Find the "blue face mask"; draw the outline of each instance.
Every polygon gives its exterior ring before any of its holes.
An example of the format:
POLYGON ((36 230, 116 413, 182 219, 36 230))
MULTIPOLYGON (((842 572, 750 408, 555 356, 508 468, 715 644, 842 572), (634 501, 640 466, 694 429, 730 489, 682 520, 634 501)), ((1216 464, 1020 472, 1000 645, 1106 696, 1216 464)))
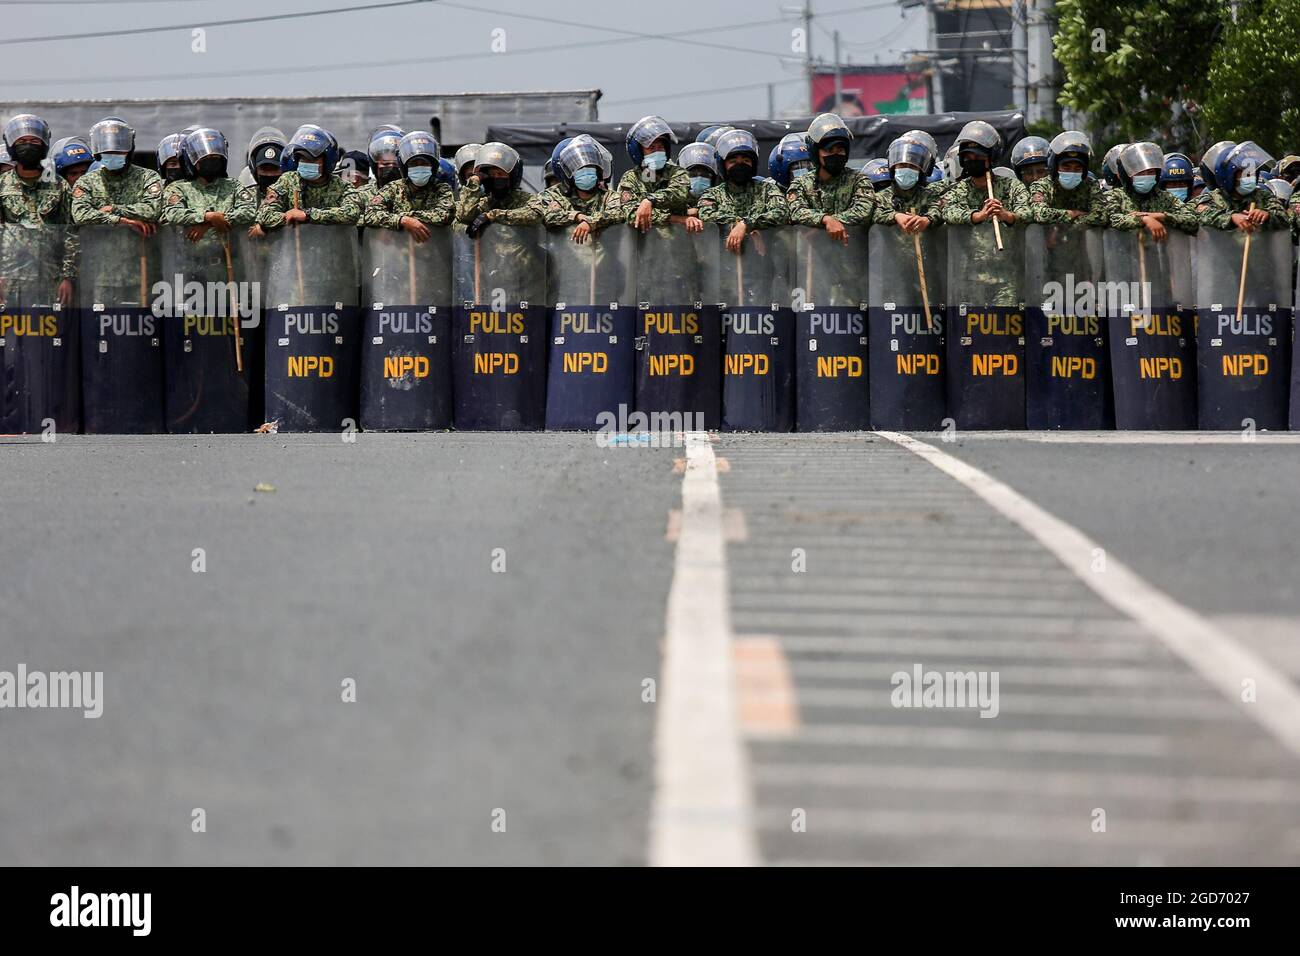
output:
POLYGON ((1133 186, 1136 192, 1140 194, 1146 194, 1151 192, 1154 188, 1157 182, 1158 177, 1153 174, 1149 175, 1134 176, 1132 179, 1133 186))
POLYGON ((1066 190, 1073 190, 1079 187, 1082 183, 1084 176, 1083 172, 1061 172, 1057 178, 1062 188, 1066 190))
POLYGON ((321 163, 302 162, 298 162, 297 170, 302 178, 306 180, 315 180, 321 176, 322 168, 321 163))
POLYGON ((893 171, 893 179, 900 189, 905 190, 909 190, 913 188, 919 180, 919 171, 908 168, 899 168, 893 171))
POLYGON ((1257 187, 1257 177, 1253 175, 1242 175, 1238 183, 1237 188, 1238 193, 1242 195, 1247 195, 1253 193, 1257 187))
POLYGON ((580 169, 574 174, 573 179, 575 187, 580 190, 589 192, 593 190, 597 187, 599 180, 599 172, 593 167, 585 167, 580 169))
POLYGON ((407 175, 412 184, 418 187, 422 187, 428 184, 431 180, 433 176, 433 171, 431 167, 425 166, 414 166, 408 168, 407 175))
POLYGON ((642 165, 646 168, 653 171, 660 171, 665 167, 667 160, 667 154, 664 152, 656 152, 645 155, 642 165))
POLYGON ((691 185, 690 190, 692 197, 697 198, 713 185, 710 177, 698 176, 695 177, 691 177, 690 181, 691 185))
POLYGON ((125 167, 126 163, 126 156, 122 154, 111 154, 107 153, 102 155, 100 161, 102 166, 111 171, 119 171, 125 167))
POLYGON ((814 169, 811 163, 802 163, 792 168, 792 179, 797 179, 812 174, 814 169))
POLYGON ((1174 197, 1181 201, 1187 201, 1189 194, 1189 187, 1173 187, 1166 190, 1174 197))

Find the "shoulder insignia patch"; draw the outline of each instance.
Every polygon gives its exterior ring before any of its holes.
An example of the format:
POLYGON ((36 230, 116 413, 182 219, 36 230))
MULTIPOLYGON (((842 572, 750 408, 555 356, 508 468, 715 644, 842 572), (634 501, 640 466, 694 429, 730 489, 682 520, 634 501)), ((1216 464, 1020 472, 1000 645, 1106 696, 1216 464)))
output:
POLYGON ((558 211, 562 208, 558 201, 552 200, 549 204, 549 209, 554 211, 558 211))
POLYGON ((84 190, 79 186, 75 186, 73 192, 74 198, 80 198, 85 195, 84 190))
POLYGON ((150 184, 146 191, 150 195, 159 195, 162 191, 162 182, 155 182, 150 184))
POLYGON ((272 203, 278 201, 278 196, 276 192, 273 188, 268 188, 263 202, 272 203))
POLYGON ((629 201, 633 198, 633 194, 631 190, 625 189, 621 191, 620 197, 622 201, 629 201))
POLYGON ((167 202, 170 204, 177 204, 182 202, 182 196, 177 192, 170 192, 167 197, 167 202))

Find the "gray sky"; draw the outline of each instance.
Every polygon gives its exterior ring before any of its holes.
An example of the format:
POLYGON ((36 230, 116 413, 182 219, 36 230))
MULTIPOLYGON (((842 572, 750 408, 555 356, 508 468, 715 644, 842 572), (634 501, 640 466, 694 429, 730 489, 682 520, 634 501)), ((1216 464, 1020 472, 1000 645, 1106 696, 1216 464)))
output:
MULTIPOLYGON (((601 88, 600 119, 618 122, 656 111, 676 120, 763 118, 767 115, 767 82, 775 83, 776 112, 803 112, 802 72, 790 47, 798 16, 782 12, 780 0, 658 0, 654 3, 596 3, 591 0, 487 0, 483 3, 442 2, 206 29, 206 52, 194 52, 191 29, 206 22, 376 4, 386 0, 95 0, 0 1, 0 40, 175 25, 176 30, 105 38, 0 44, 5 69, 0 99, 24 99, 392 93, 601 88), (630 37, 626 33, 675 34, 678 39, 630 37)), ((830 30, 840 30, 845 62, 898 63, 902 49, 925 46, 924 16, 919 7, 904 12, 891 0, 814 0, 813 53, 831 58, 830 30)))

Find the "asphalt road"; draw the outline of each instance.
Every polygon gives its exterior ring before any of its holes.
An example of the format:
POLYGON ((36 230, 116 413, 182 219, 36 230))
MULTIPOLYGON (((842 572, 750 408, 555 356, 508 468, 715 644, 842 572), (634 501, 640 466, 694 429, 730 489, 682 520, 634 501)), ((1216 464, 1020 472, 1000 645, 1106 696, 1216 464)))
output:
MULTIPOLYGON (((647 680, 662 681, 667 606, 682 522, 681 448, 601 447, 588 435, 359 435, 353 444, 334 436, 0 439, 0 485, 6 493, 0 558, 0 669, 104 671, 104 716, 85 720, 79 711, 0 709, 0 864, 645 864, 657 787, 673 757, 655 750, 659 702, 643 700, 647 680), (204 810, 206 832, 193 832, 194 810, 204 810)), ((1300 759, 1163 643, 1093 591, 1026 531, 930 463, 879 435, 793 436, 719 435, 715 440, 728 576, 726 592, 752 833, 761 863, 1295 863, 1300 857, 1300 759), (1001 673, 1000 716, 891 707, 890 676, 914 665, 1001 673), (1106 832, 1091 827, 1097 807, 1110 815, 1106 832)), ((933 446, 992 475, 1097 542, 1141 577, 1293 678, 1300 676, 1300 512, 1292 501, 1300 444, 1043 443, 1030 436, 969 436, 933 446)))

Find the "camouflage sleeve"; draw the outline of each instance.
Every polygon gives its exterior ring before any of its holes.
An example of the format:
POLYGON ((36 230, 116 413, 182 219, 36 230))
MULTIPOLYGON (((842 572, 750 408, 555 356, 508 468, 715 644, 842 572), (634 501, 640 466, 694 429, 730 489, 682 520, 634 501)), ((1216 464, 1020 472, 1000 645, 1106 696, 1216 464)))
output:
POLYGON ((395 230, 400 228, 401 215, 392 211, 392 206, 394 195, 393 190, 398 184, 394 182, 386 185, 373 194, 370 198, 362 214, 361 225, 371 227, 395 230))
POLYGON ((878 225, 894 225, 896 212, 893 200, 894 193, 892 185, 881 191, 878 195, 873 214, 872 223, 878 225))
POLYGON ((821 228, 824 215, 819 209, 814 209, 809 201, 806 189, 803 185, 804 180, 795 180, 787 192, 787 201, 791 224, 821 228))
POLYGON ((177 184, 173 183, 166 188, 160 218, 160 223, 176 225, 196 225, 203 223, 203 214, 190 209, 185 201, 184 190, 177 184))
POLYGON ((444 227, 451 223, 455 204, 455 196, 451 186, 445 183, 434 183, 434 200, 430 208, 414 210, 413 215, 426 225, 434 227, 444 227))
POLYGON ((74 279, 78 276, 79 253, 79 238, 76 228, 71 225, 72 221, 71 205, 72 191, 64 181, 60 180, 61 189, 60 206, 60 218, 62 222, 68 224, 64 240, 64 251, 60 278, 74 279))
POLYGON ((99 203, 92 187, 88 184, 84 185, 80 182, 73 190, 71 204, 72 221, 77 225, 108 224, 117 224, 121 217, 115 213, 101 212, 100 204, 107 206, 107 202, 99 203))
POLYGON ((295 183, 287 172, 268 188, 264 198, 256 213, 256 223, 268 231, 280 228, 284 223, 284 214, 292 205, 292 200, 295 183))
POLYGON ((662 211, 667 214, 684 215, 689 205, 690 193, 690 176, 684 168, 674 166, 666 183, 659 189, 647 192, 646 196, 656 212, 662 211))
POLYGON ((866 176, 857 173, 854 182, 849 206, 835 216, 843 225, 870 224, 873 220, 877 204, 874 188, 866 176))
POLYGON ((517 189, 509 196, 508 205, 495 207, 493 221, 499 224, 516 226, 541 224, 542 220, 541 212, 537 203, 538 196, 517 189))
POLYGON ((142 177, 142 188, 139 198, 130 203, 118 204, 114 207, 118 215, 151 223, 159 223, 162 207, 163 181, 155 172, 145 170, 148 175, 142 177))
POLYGON ((1290 219, 1286 207, 1278 197, 1266 190, 1265 202, 1263 207, 1270 216, 1265 228, 1274 229, 1290 228, 1290 219))
POLYGON ((229 210, 225 215, 228 222, 233 228, 245 228, 252 225, 256 216, 257 207, 254 189, 236 183, 236 190, 232 193, 229 210))
POLYGON ((557 229, 574 224, 576 211, 566 200, 549 189, 537 196, 537 203, 543 222, 548 228, 557 229))
POLYGON ((1025 215, 1026 221, 1032 223, 1047 224, 1068 222, 1070 218, 1067 210, 1054 208, 1051 204, 1049 190, 1045 188, 1035 188, 1030 191, 1028 209, 1025 215))
POLYGON ((1199 222, 1203 227, 1224 230, 1234 229, 1235 225, 1231 222, 1232 209, 1222 198, 1218 193, 1214 193, 1211 197, 1201 208, 1198 215, 1199 222))
POLYGON ((940 201, 939 213, 943 223, 951 225, 972 225, 972 214, 979 210, 968 208, 962 197, 968 191, 955 185, 945 193, 940 201))
POLYGON ((617 189, 607 189, 601 202, 600 208, 592 217, 591 229, 596 230, 603 229, 609 226, 621 223, 625 221, 618 198, 617 189))
POLYGON ((702 194, 698 202, 699 217, 703 222, 716 223, 729 227, 736 221, 735 207, 727 194, 725 185, 719 184, 708 189, 702 194))
POLYGON ((777 228, 789 224, 789 209, 780 187, 774 181, 768 181, 762 184, 761 209, 757 214, 747 218, 751 229, 758 230, 777 228))
POLYGON ((1014 214, 1018 220, 1027 219, 1029 211, 1029 197, 1027 188, 1018 180, 1011 180, 1009 183, 1010 187, 1007 206, 1010 212, 1014 214))
POLYGON ((470 181, 461 191, 455 207, 455 221, 464 224, 471 224, 481 213, 486 211, 487 196, 481 191, 475 177, 471 177, 470 181))
POLYGON ((1077 221, 1082 227, 1106 228, 1109 224, 1109 201, 1105 193, 1093 187, 1091 193, 1088 211, 1077 221))
POLYGON ((312 208, 307 211, 308 222, 320 224, 355 225, 359 223, 362 212, 360 196, 354 187, 340 179, 338 182, 345 187, 339 195, 337 204, 333 206, 312 208))
POLYGON ((1199 219, 1194 208, 1173 196, 1165 190, 1161 190, 1168 224, 1182 232, 1189 234, 1194 234, 1198 231, 1200 224, 1199 219))
POLYGON ((1110 228, 1125 231, 1132 231, 1141 227, 1140 215, 1131 198, 1123 190, 1112 190, 1107 195, 1108 217, 1108 224, 1110 228))

